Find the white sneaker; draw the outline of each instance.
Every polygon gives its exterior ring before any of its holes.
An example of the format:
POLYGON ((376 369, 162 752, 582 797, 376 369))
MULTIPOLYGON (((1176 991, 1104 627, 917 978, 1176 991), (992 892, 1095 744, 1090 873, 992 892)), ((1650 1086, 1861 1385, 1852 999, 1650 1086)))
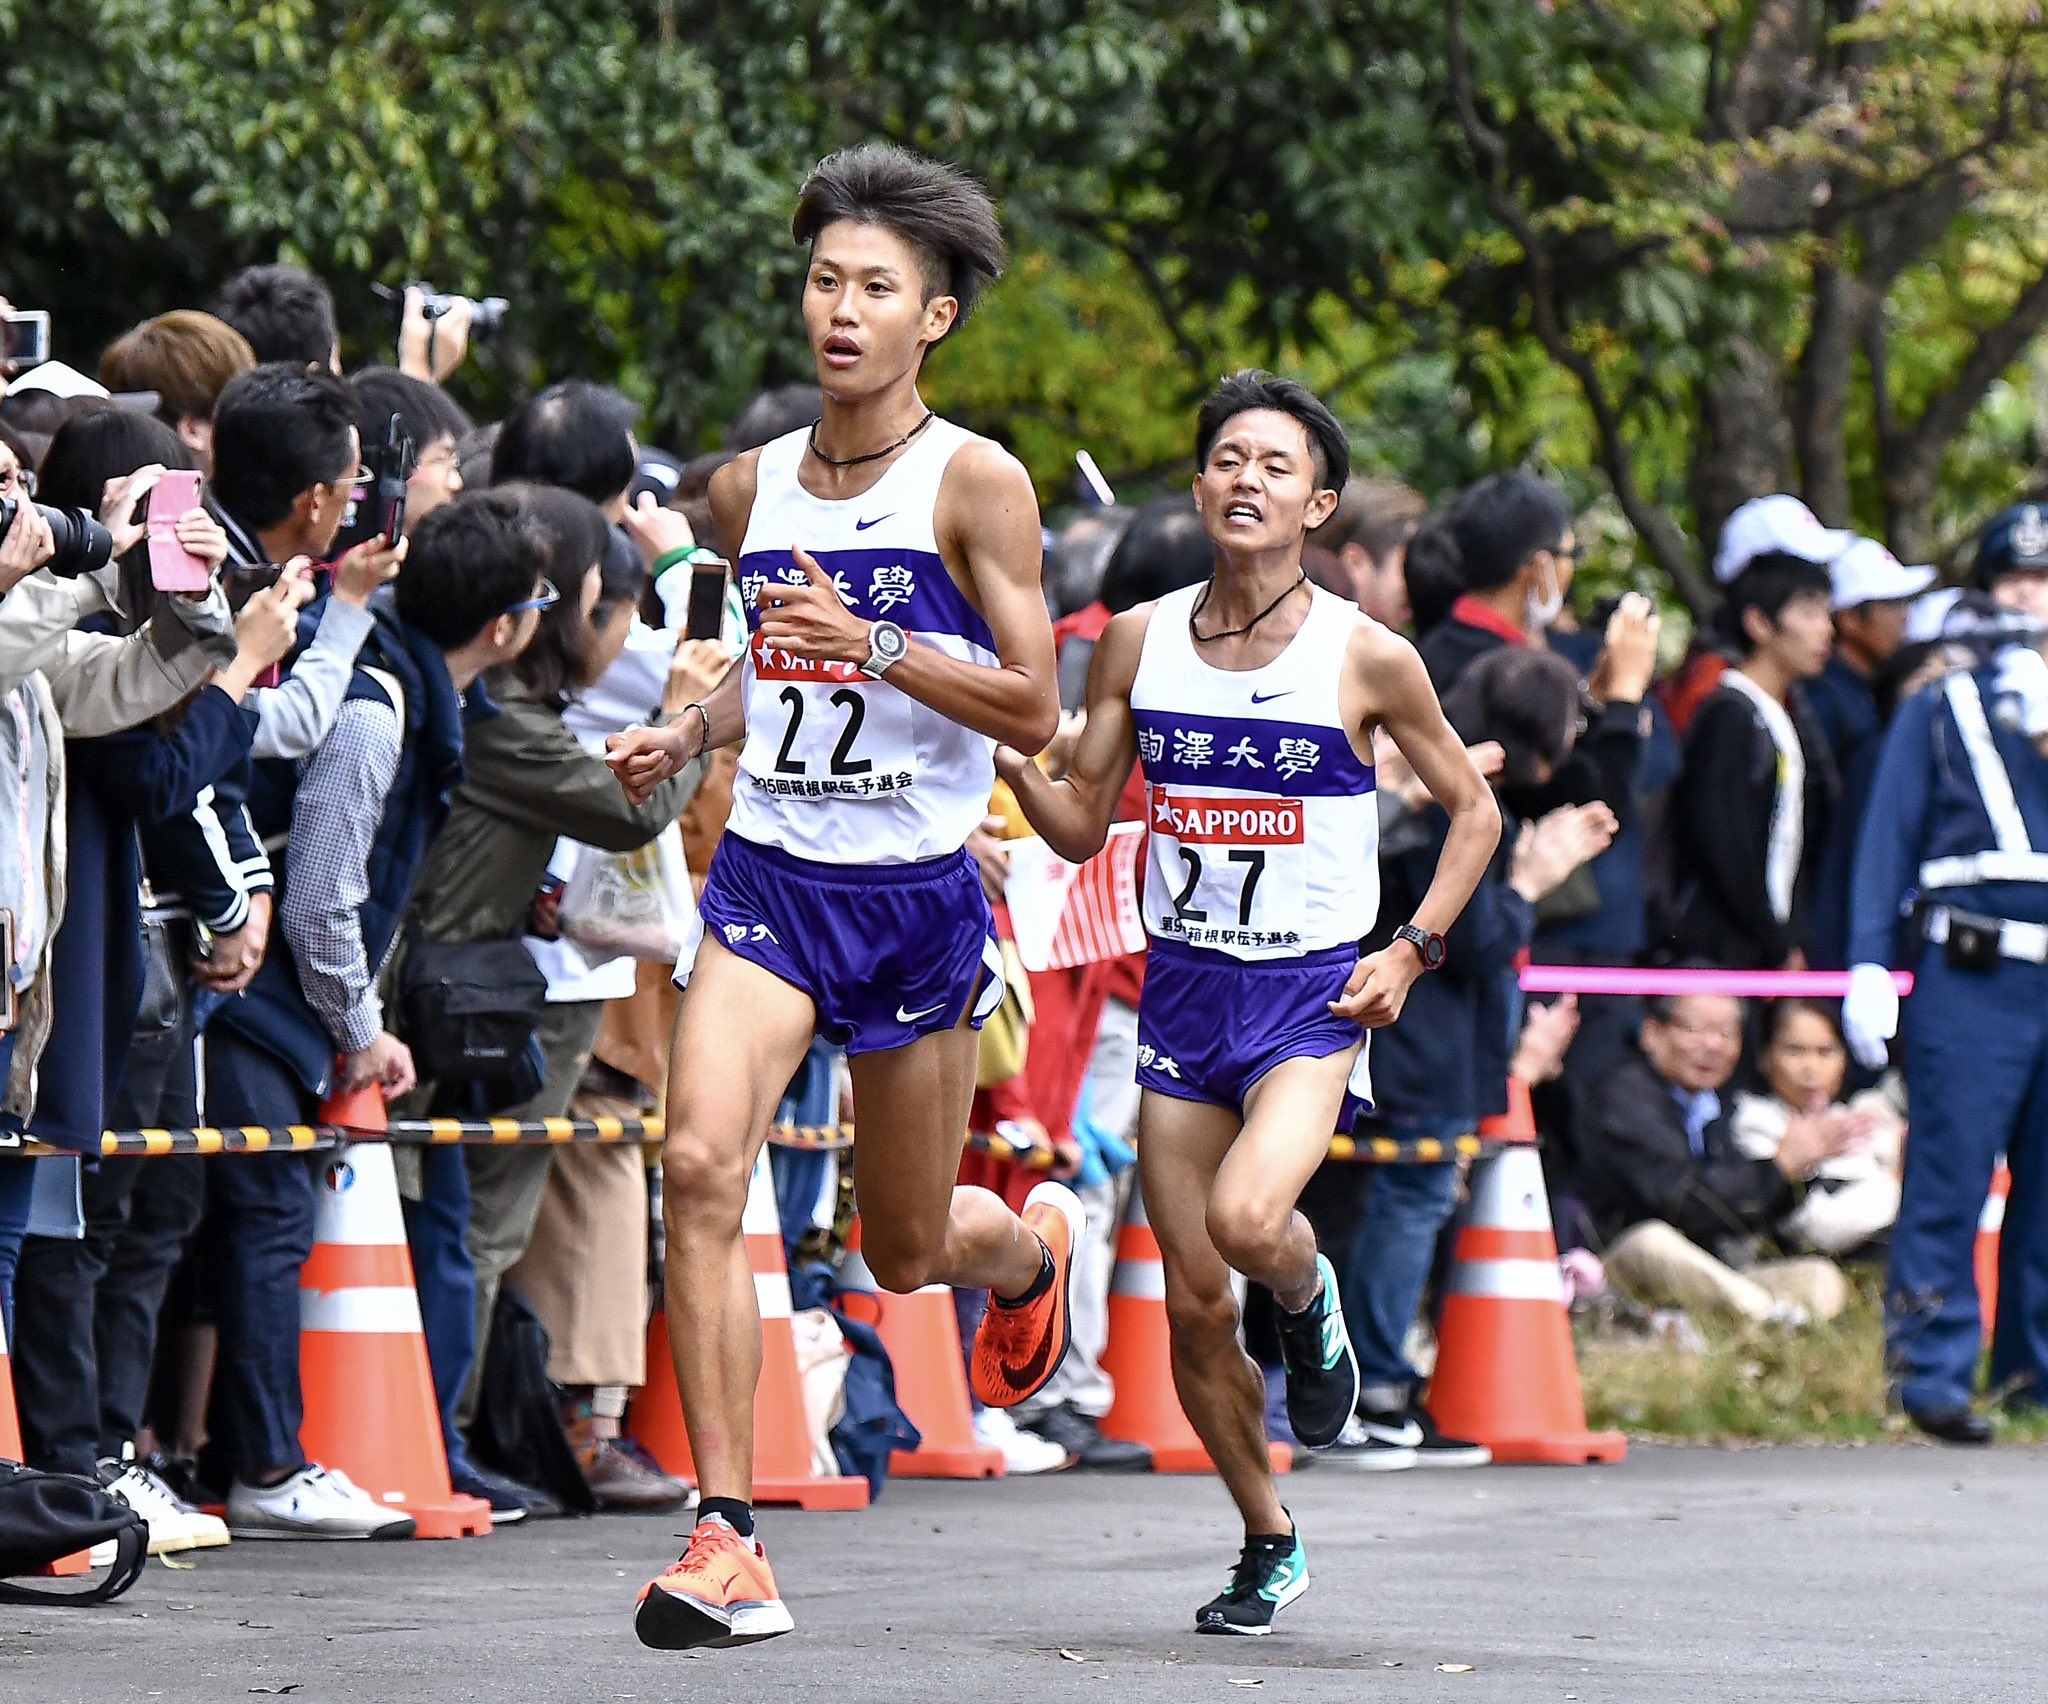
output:
POLYGON ((227 1542, 227 1522, 198 1510, 135 1459, 135 1446, 128 1444, 118 1461, 108 1457, 100 1463, 100 1483, 150 1525, 150 1555, 160 1558, 174 1550, 211 1550, 227 1542))
POLYGON ((1375 1472, 1403 1471, 1417 1467, 1419 1458, 1418 1447, 1422 1436, 1420 1427, 1409 1422, 1399 1429, 1369 1426, 1355 1414, 1346 1423, 1335 1444, 1317 1454, 1318 1461, 1344 1467, 1354 1471, 1375 1472))
POLYGON ((254 1487, 237 1480, 228 1494, 228 1524, 234 1537, 254 1539, 400 1539, 414 1536, 415 1520, 399 1511, 380 1506, 339 1471, 309 1464, 274 1487, 254 1487))
POLYGON ((1075 1458, 1064 1448, 1051 1440, 1020 1429, 1005 1410, 983 1408, 973 1416, 973 1429, 976 1440, 982 1446, 1001 1450, 1008 1474, 1026 1475, 1057 1471, 1072 1465, 1075 1458))
POLYGON ((108 1492, 143 1517, 149 1528, 148 1554, 159 1556, 195 1548, 209 1548, 227 1544, 231 1538, 224 1522, 187 1506, 158 1478, 133 1460, 131 1455, 121 1460, 104 1460, 99 1463, 100 1481, 108 1492))

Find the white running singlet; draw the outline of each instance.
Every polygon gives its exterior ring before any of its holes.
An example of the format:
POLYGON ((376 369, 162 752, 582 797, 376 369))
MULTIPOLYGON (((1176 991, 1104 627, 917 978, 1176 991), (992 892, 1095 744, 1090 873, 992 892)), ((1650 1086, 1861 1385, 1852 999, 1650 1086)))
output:
POLYGON ((1147 792, 1150 831, 1143 897, 1144 925, 1153 936, 1252 960, 1280 959, 1356 943, 1373 928, 1379 907, 1378 816, 1373 767, 1356 756, 1343 725, 1338 699, 1345 652, 1362 615, 1351 603, 1312 586, 1312 605, 1299 631, 1277 658, 1258 670, 1218 670, 1200 658, 1190 632, 1190 616, 1203 588, 1197 585, 1160 598, 1149 621, 1130 698, 1147 792))
POLYGON ((887 619, 947 655, 990 667, 1000 664, 990 628, 949 575, 936 546, 934 514, 942 477, 953 455, 973 435, 936 417, 871 489, 855 499, 827 500, 808 493, 797 480, 809 429, 775 439, 760 450, 756 492, 737 570, 751 637, 743 660, 747 731, 728 829, 750 841, 813 860, 842 864, 890 864, 920 861, 957 852, 984 818, 994 783, 993 742, 849 664, 809 660, 766 647, 759 634, 758 593, 772 581, 805 582, 791 551, 799 544, 816 559, 854 613, 871 620, 887 619))

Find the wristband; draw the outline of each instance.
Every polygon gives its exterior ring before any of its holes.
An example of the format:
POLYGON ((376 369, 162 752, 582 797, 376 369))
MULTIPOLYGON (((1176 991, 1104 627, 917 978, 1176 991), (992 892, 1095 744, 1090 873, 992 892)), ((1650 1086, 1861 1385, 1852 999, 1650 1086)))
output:
POLYGON ((716 552, 696 543, 667 551, 658 557, 654 563, 651 571, 653 578, 658 579, 671 568, 686 563, 693 565, 700 561, 723 561, 716 552))
POLYGON ((707 707, 702 700, 693 702, 685 707, 684 714, 693 709, 697 711, 702 721, 702 733, 698 756, 702 757, 709 748, 711 726, 707 707))

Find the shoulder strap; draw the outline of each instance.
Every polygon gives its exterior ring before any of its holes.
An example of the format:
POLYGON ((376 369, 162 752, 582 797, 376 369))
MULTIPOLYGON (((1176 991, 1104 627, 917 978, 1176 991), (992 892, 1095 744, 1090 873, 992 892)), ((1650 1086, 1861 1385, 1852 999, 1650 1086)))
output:
POLYGON ((1994 833, 1996 849, 2003 853, 2027 853, 2033 849, 2004 764, 1997 751, 1976 680, 1966 671, 1949 676, 1943 688, 1963 743, 1964 750, 1994 833))
POLYGON ((365 663, 359 663, 360 669, 386 693, 397 715, 402 734, 406 724, 406 694, 402 683, 393 672, 365 663))

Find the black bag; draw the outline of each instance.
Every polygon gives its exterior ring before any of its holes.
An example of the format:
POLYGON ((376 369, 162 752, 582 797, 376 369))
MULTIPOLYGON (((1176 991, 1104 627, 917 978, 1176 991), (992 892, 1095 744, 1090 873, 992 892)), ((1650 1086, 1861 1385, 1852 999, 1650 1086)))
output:
POLYGON ((117 1543, 116 1557, 105 1577, 82 1588, 32 1587, 0 1578, 0 1602, 25 1603, 67 1602, 89 1605, 107 1601, 126 1591, 140 1575, 147 1557, 148 1527, 142 1516, 92 1481, 75 1476, 42 1473, 14 1463, 0 1462, 0 1576, 36 1573, 59 1560, 110 1539, 117 1543))
POLYGON ((552 1496, 566 1513, 594 1514, 598 1506, 563 1430, 553 1386, 546 1373, 550 1339, 530 1305, 509 1284, 500 1286, 486 1346, 476 1416, 468 1436, 472 1455, 480 1465, 552 1496))
POLYGON ((454 1085, 515 1076, 545 1010, 547 982, 527 948, 517 939, 450 944, 411 939, 399 974, 399 1000, 403 1033, 422 1081, 454 1085))

